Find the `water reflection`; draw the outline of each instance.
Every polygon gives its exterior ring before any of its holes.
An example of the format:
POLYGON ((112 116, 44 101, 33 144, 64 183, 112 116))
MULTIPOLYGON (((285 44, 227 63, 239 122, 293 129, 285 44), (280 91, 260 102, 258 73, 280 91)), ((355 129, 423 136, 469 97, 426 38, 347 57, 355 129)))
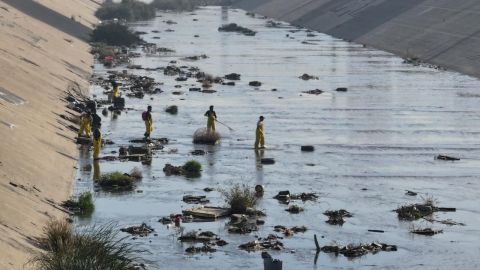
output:
POLYGON ((221 16, 222 22, 226 23, 227 21, 228 23, 229 7, 225 6, 222 6, 221 9, 221 16))
POLYGON ((100 168, 100 164, 99 160, 94 160, 93 165, 93 179, 94 181, 98 181, 100 179, 101 173, 100 168))
POLYGON ((263 149, 254 149, 255 154, 256 178, 256 184, 263 184, 264 176, 263 166, 261 161, 264 157, 264 154, 265 150, 263 149))

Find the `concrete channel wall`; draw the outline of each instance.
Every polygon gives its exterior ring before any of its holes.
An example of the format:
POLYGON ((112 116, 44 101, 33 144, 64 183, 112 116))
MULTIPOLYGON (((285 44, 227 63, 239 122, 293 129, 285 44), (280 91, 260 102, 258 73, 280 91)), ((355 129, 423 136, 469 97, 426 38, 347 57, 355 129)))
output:
POLYGON ((241 0, 235 6, 273 18, 329 34, 336 37, 370 46, 405 57, 417 57, 426 62, 442 66, 463 73, 478 77, 480 76, 480 1, 476 0, 241 0))
POLYGON ((84 41, 96 20, 93 14, 99 4, 91 0, 0 0, 0 245, 0 270, 32 269, 32 265, 27 263, 34 252, 39 252, 35 246, 36 238, 41 235, 43 228, 51 218, 65 218, 64 213, 58 209, 58 204, 69 197, 72 191, 76 163, 78 151, 74 142, 75 133, 66 128, 71 124, 59 115, 71 116, 72 111, 67 110, 63 98, 67 89, 88 90, 88 81, 93 61, 88 44, 84 41))

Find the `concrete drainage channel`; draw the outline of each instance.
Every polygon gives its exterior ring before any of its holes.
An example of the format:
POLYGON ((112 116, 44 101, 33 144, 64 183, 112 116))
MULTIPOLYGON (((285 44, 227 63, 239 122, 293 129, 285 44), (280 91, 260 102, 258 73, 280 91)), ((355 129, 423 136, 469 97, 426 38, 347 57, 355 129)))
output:
POLYGON ((115 222, 124 229, 120 234, 149 252, 141 255, 148 269, 264 269, 361 268, 411 268, 434 269, 462 264, 463 269, 475 264, 477 244, 470 240, 479 234, 480 222, 472 201, 478 200, 478 160, 463 157, 480 156, 480 148, 475 146, 478 108, 476 98, 461 94, 480 88, 479 80, 452 73, 406 64, 395 56, 286 24, 276 27, 266 19, 241 10, 209 7, 190 13, 162 13, 154 21, 130 24, 147 42, 176 51, 152 56, 137 48, 129 70, 124 64, 109 69, 97 62, 91 92, 98 101, 107 100, 108 76, 114 73, 123 85, 120 89, 125 100, 125 111, 108 111, 108 104, 103 105, 102 132, 111 143, 103 147, 100 162, 93 163, 88 147, 82 149, 75 192, 93 191, 96 209, 89 218, 74 218, 78 226, 115 222), (148 161, 118 158, 118 153, 142 137, 145 132, 141 114, 151 104, 154 124, 153 138, 169 138, 156 148, 148 161), (225 207, 225 189, 244 184, 253 187, 262 186, 263 195, 256 200, 255 211, 229 217, 225 207), (202 145, 192 144, 192 134, 207 123, 203 113, 213 104, 219 119, 233 129, 216 126, 222 137, 220 144, 202 145), (114 171, 130 174, 141 172, 143 177, 126 190, 115 192, 100 188, 92 178, 114 171), (181 70, 204 71, 224 79, 226 74, 240 74, 234 84, 213 82, 207 92, 189 90, 204 87, 193 77, 184 76, 181 70), (431 204, 421 205, 434 219, 416 218, 419 200, 434 195, 441 205, 460 209, 455 212, 437 212, 431 204), (202 165, 201 176, 189 178, 181 173, 168 175, 163 169, 168 164, 181 172, 188 160, 195 160, 202 165), (266 149, 253 149, 257 121, 260 114, 265 116, 266 149), (234 23, 256 31, 255 36, 216 31, 220 25, 234 23), (412 236, 409 226, 422 226, 426 222, 442 234, 412 236), (201 208, 223 212, 207 222, 198 222, 201 208), (404 204, 414 219, 400 219, 393 210, 404 204), (132 86, 132 81, 152 82, 156 85, 148 92, 132 86), (459 156, 460 160, 433 159, 440 154, 459 156), (446 225, 448 219, 462 221, 465 225, 446 225), (178 107, 174 114, 164 111, 174 105, 178 107), (452 248, 465 250, 464 254, 449 252, 452 248), (318 236, 319 247, 314 246, 314 235, 318 236), (307 80, 301 79, 302 74, 313 74, 307 80))

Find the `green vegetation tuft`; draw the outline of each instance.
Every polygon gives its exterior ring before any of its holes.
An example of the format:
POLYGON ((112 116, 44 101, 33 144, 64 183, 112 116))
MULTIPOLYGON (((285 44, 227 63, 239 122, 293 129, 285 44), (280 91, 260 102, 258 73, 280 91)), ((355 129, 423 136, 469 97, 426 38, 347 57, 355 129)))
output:
POLYGON ((95 208, 91 192, 84 192, 79 195, 77 199, 73 198, 70 199, 64 202, 63 202, 62 206, 78 214, 83 215, 88 215, 92 213, 95 208))
POLYGON ((121 24, 115 23, 108 23, 110 24, 99 25, 94 29, 91 35, 91 42, 98 43, 103 43, 107 45, 114 46, 130 46, 141 43, 142 41, 140 37, 129 29, 127 26, 121 24))
POLYGON ((192 160, 187 162, 186 162, 183 167, 183 171, 184 170, 187 177, 193 177, 191 178, 200 177, 201 175, 201 171, 202 167, 200 163, 198 161, 192 160))
POLYGON ((126 238, 120 239, 117 236, 117 232, 112 225, 107 225, 99 227, 92 227, 79 231, 74 230, 72 225, 64 221, 51 221, 45 229, 45 237, 41 242, 45 248, 45 252, 41 252, 36 255, 31 262, 37 270, 65 270, 69 269, 86 270, 96 269, 107 270, 131 270, 136 269, 133 262, 138 259, 133 255, 141 251, 136 249, 133 244, 126 242, 126 238))
POLYGON ((254 206, 257 200, 256 194, 254 189, 249 186, 244 184, 240 185, 241 184, 235 184, 229 189, 225 190, 219 190, 224 198, 225 202, 228 204, 231 209, 232 213, 244 214, 247 208, 255 207, 254 206))
POLYGON ((97 10, 95 14, 99 19, 104 20, 123 19, 127 21, 132 21, 147 20, 151 19, 155 17, 155 10, 148 4, 134 0, 123 0, 119 3, 115 3, 111 1, 107 1, 97 10))
POLYGON ((90 213, 94 211, 95 206, 93 201, 91 192, 83 192, 85 193, 81 193, 78 199, 78 205, 81 211, 86 213, 90 212, 90 213))
POLYGON ((103 173, 98 181, 98 185, 105 189, 122 190, 129 190, 133 189, 134 179, 134 178, 127 174, 123 174, 123 173, 116 171, 118 172, 113 172, 104 174, 103 173))

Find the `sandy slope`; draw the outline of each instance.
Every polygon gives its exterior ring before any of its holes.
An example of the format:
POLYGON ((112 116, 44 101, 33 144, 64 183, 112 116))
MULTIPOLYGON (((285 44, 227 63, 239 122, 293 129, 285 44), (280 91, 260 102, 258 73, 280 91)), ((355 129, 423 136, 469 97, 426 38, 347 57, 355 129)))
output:
MULTIPOLYGON (((86 91, 88 84, 87 79, 93 59, 88 52, 88 44, 37 20, 29 17, 0 0, 0 86, 28 101, 22 105, 14 105, 0 98, 0 269, 30 269, 30 265, 24 265, 31 256, 31 252, 35 250, 29 239, 38 236, 46 222, 53 217, 62 217, 62 212, 49 205, 48 200, 60 202, 68 197, 72 189, 74 169, 77 152, 72 139, 76 135, 65 127, 59 114, 67 114, 64 103, 61 98, 68 87, 79 87, 86 91), (17 188, 9 183, 17 183, 17 188), (13 129, 8 124, 14 124, 13 129)), ((94 22, 93 12, 97 6, 92 0, 40 0, 48 6, 55 6, 56 11, 68 17, 74 13, 90 23, 94 22)))

